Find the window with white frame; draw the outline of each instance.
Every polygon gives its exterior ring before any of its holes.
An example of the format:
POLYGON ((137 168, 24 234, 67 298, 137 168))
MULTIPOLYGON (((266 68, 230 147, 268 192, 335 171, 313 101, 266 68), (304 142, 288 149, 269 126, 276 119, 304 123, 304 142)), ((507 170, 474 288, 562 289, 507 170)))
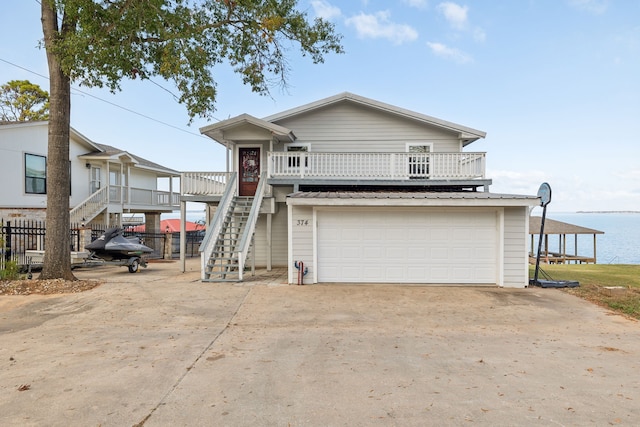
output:
POLYGON ((430 158, 430 154, 432 151, 432 143, 421 143, 407 143, 407 152, 411 154, 408 158, 409 176, 412 179, 428 178, 430 173, 429 166, 430 158))
MULTIPOLYGON (((289 144, 285 144, 285 152, 310 152, 310 143, 291 143, 289 144)), ((293 168, 300 168, 300 155, 290 156, 287 161, 288 167, 293 168)), ((305 157, 305 167, 308 167, 308 158, 305 157)))

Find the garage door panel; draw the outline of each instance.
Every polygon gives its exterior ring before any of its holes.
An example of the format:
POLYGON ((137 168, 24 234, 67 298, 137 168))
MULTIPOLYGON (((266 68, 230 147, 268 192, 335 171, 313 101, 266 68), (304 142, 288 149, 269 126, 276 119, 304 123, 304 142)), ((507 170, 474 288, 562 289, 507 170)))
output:
POLYGON ((478 259, 479 260, 483 260, 488 262, 494 260, 495 258, 495 251, 490 248, 479 248, 474 251, 474 258, 478 259))
POLYGON ((461 283, 473 282, 473 272, 471 268, 465 267, 454 267, 452 270, 452 278, 454 282, 461 283))
POLYGON ((409 252, 407 256, 408 260, 412 263, 423 261, 426 257, 427 256, 427 252, 426 248, 422 247, 415 247, 417 248, 412 248, 409 252))
POLYGON ((486 267, 477 267, 475 270, 475 278, 477 282, 482 283, 489 283, 493 282, 494 274, 495 276, 494 269, 486 267))
POLYGON ((450 273, 449 269, 442 266, 438 266, 440 267, 435 267, 431 268, 431 275, 429 276, 432 280, 432 283, 446 283, 450 282, 449 272, 450 273))
POLYGON ((495 283, 496 259, 496 212, 450 212, 427 210, 377 209, 373 211, 360 210, 322 211, 318 212, 318 281, 323 282, 372 282, 395 283, 495 283))
MULTIPOLYGON (((385 251, 384 251, 386 255, 386 259, 391 263, 400 263, 405 264, 406 254, 406 248, 400 247, 387 247, 385 251)), ((374 261, 378 262, 379 260, 374 261)))
POLYGON ((430 257, 432 260, 439 261, 444 261, 449 259, 449 252, 447 248, 443 247, 435 247, 437 248, 432 248, 430 251, 430 257))

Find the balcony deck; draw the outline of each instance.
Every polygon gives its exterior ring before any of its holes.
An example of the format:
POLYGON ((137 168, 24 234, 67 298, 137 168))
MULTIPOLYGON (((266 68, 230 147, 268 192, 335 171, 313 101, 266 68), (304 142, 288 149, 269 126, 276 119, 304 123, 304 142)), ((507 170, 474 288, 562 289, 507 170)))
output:
POLYGON ((360 181, 381 180, 389 181, 398 180, 404 181, 414 179, 433 179, 446 181, 455 180, 462 180, 485 179, 485 153, 324 153, 302 152, 269 152, 268 157, 268 178, 276 179, 289 178, 311 178, 325 180, 356 180, 360 181))
MULTIPOLYGON (((486 192, 492 181, 485 178, 485 153, 323 153, 301 152, 269 152, 267 162, 267 183, 273 186, 292 186, 296 189, 303 189, 313 191, 342 188, 352 190, 356 188, 379 189, 410 189, 427 188, 433 191, 451 191, 474 190, 483 186, 486 192)), ((181 190, 182 200, 201 201, 214 201, 221 196, 231 173, 221 172, 183 172, 181 178, 181 190)))

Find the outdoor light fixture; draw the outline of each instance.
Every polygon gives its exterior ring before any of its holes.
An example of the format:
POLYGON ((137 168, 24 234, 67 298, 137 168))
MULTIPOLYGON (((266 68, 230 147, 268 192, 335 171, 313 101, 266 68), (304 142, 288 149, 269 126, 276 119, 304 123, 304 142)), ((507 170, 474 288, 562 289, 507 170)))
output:
POLYGON ((85 165, 85 166, 88 170, 91 166, 91 164, 87 162, 85 165))

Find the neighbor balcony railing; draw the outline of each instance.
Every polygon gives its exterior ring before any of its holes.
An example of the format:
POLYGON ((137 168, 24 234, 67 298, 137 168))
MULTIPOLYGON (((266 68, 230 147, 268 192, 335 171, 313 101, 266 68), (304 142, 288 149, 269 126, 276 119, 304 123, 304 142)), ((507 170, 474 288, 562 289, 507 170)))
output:
POLYGON ((180 194, 176 192, 163 191, 151 189, 147 189, 132 187, 127 187, 115 185, 109 185, 109 204, 122 204, 132 206, 163 207, 175 208, 179 206, 180 198, 180 194))
POLYGON ((485 177, 485 153, 324 153, 302 152, 269 152, 268 157, 268 178, 296 178, 382 180, 425 179, 481 179, 485 177))

